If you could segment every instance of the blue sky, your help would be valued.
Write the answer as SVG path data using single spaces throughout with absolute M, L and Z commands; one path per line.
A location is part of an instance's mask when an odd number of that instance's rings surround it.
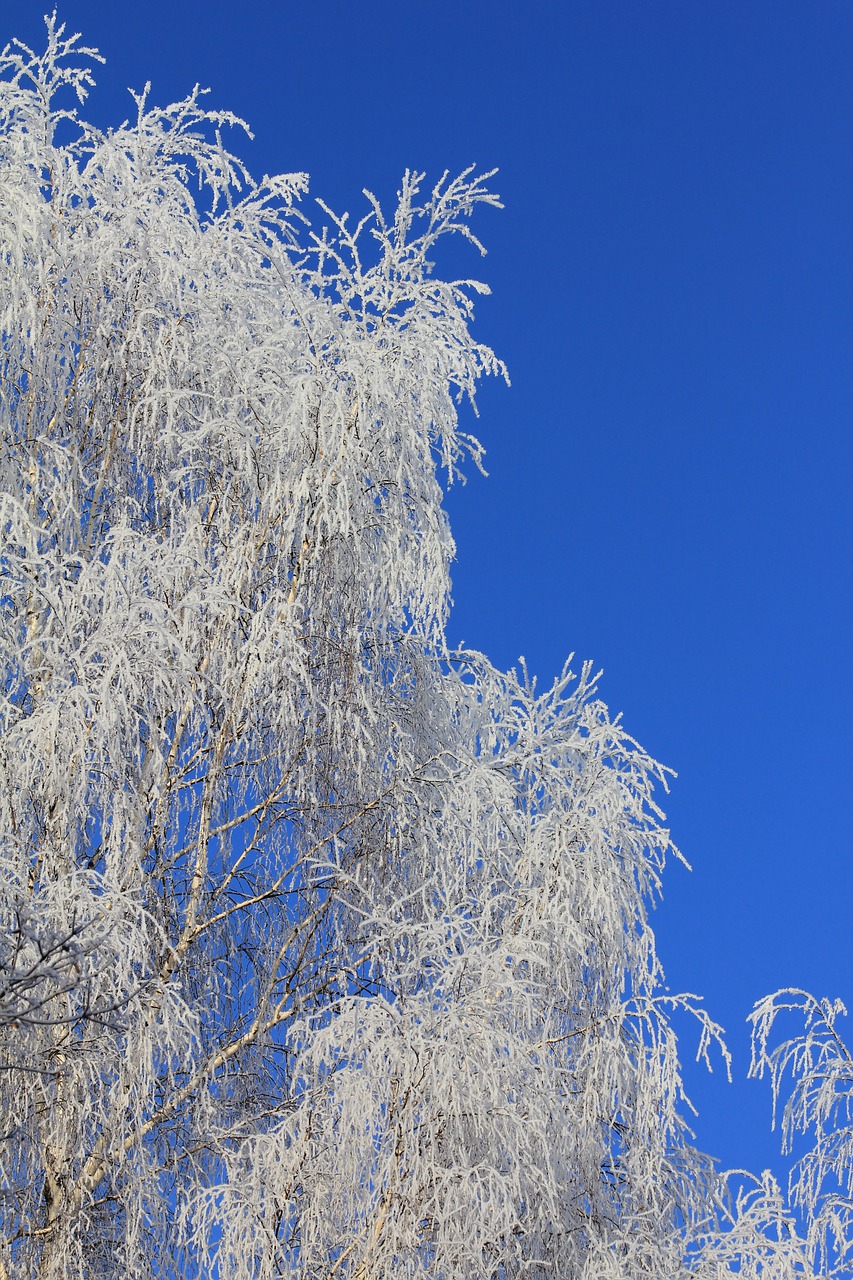
M 666 806 L 675 837 L 695 871 L 671 868 L 655 927 L 671 987 L 704 994 L 711 1013 L 726 1026 L 735 1056 L 735 1085 L 688 1067 L 699 1144 L 730 1166 L 785 1168 L 770 1133 L 768 1087 L 747 1081 L 746 1015 L 755 999 L 783 984 L 853 1000 L 851 832 L 851 649 L 853 321 L 853 8 L 844 0 L 579 0 L 525 4 L 462 0 L 425 3 L 180 0 L 64 0 L 59 16 L 108 56 L 86 112 L 104 126 L 131 113 L 126 89 L 151 80 L 155 100 L 174 101 L 199 81 L 212 89 L 210 102 L 248 119 L 256 141 L 233 140 L 255 173 L 308 170 L 313 194 L 355 213 L 364 185 L 390 200 L 404 169 L 498 168 L 504 212 L 484 211 L 475 227 L 491 251 L 484 261 L 454 248 L 438 267 L 487 280 L 494 294 L 479 305 L 476 330 L 509 364 L 513 387 L 484 386 L 476 431 L 486 446 L 488 475 L 452 492 L 449 503 L 458 549 L 451 633 L 506 667 L 523 654 L 543 680 L 555 674 L 570 651 L 603 667 L 602 695 L 645 747 L 680 773 Z M 4 0 L 0 36 L 42 43 L 38 0 Z

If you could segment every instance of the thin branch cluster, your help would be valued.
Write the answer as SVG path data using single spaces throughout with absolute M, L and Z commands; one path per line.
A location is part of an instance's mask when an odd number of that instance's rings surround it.
M 45 54 L 13 43 L 0 58 L 0 958 L 0 1280 L 194 1276 L 347 1280 L 662 1277 L 807 1277 L 826 1236 L 803 1238 L 771 1179 L 735 1195 L 690 1140 L 671 1015 L 695 1014 L 702 1054 L 721 1033 L 695 998 L 666 991 L 648 915 L 672 844 L 653 796 L 667 776 L 606 712 L 589 666 L 540 692 L 524 668 L 501 674 L 476 652 L 449 652 L 445 640 L 453 546 L 441 490 L 482 449 L 459 428 L 458 404 L 502 364 L 469 334 L 475 281 L 440 281 L 431 260 L 442 236 L 470 233 L 470 214 L 498 200 L 473 169 L 424 190 L 422 174 L 406 173 L 391 218 L 371 195 L 357 224 L 322 207 L 320 231 L 300 211 L 303 174 L 253 180 L 221 140 L 233 117 L 205 110 L 200 92 L 162 110 L 138 94 L 133 120 L 106 134 L 78 119 L 94 55 L 51 18 Z M 812 1012 L 785 1132 L 816 1119 L 819 1166 L 804 1165 L 798 1201 L 814 1209 L 828 1162 L 841 1161 L 833 1101 L 820 1082 L 832 1059 L 833 1012 Z M 760 1013 L 761 1055 L 777 1083 L 793 1057 L 765 1053 L 770 1007 Z

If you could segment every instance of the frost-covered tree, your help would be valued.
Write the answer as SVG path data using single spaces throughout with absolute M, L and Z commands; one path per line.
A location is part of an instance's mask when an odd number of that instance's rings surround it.
M 606 712 L 588 666 L 541 692 L 523 669 L 500 674 L 478 653 L 449 651 L 445 638 L 452 545 L 441 493 L 481 446 L 460 430 L 457 403 L 501 363 L 469 334 L 474 281 L 441 282 L 431 265 L 440 238 L 470 232 L 475 206 L 498 202 L 473 169 L 424 191 L 422 175 L 406 174 L 391 219 L 372 196 L 356 225 L 323 207 L 319 232 L 300 213 L 301 174 L 254 181 L 223 145 L 220 128 L 240 122 L 203 109 L 199 93 L 161 111 L 139 95 L 133 121 L 105 134 L 78 119 L 64 93 L 86 97 L 91 52 L 50 19 L 44 55 L 13 43 L 0 61 L 0 650 L 3 666 L 0 712 L 0 1277 L 292 1277 L 346 1280 L 704 1276 L 810 1275 L 776 1189 L 767 1182 L 729 1202 L 713 1166 L 690 1145 L 671 1014 L 679 1006 L 698 1016 L 702 1054 L 719 1031 L 692 999 L 666 992 L 647 915 L 672 844 L 652 795 L 666 775 Z
M 784 989 L 758 1002 L 751 1016 L 753 1045 L 750 1075 L 761 1077 L 768 1074 L 772 1088 L 774 1123 L 779 1119 L 784 1151 L 797 1154 L 789 1185 L 790 1200 L 803 1222 L 809 1256 L 819 1274 L 849 1277 L 853 1272 L 853 1055 L 840 1035 L 837 1022 L 847 1012 L 841 1000 L 820 1000 L 799 989 Z M 771 1048 L 770 1040 L 780 1019 L 788 1022 L 793 1014 L 802 1029 Z M 796 1148 L 799 1134 L 812 1142 L 801 1154 Z M 780 1100 L 787 1093 L 779 1115 Z

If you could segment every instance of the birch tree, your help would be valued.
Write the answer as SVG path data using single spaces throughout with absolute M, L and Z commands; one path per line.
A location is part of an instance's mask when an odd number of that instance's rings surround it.
M 819 1275 L 846 1277 L 853 1268 L 853 1057 L 837 1026 L 846 1009 L 840 1000 L 819 999 L 800 989 L 784 989 L 758 1002 L 750 1016 L 753 1044 L 750 1074 L 756 1077 L 768 1076 L 772 1090 L 774 1123 L 781 1131 L 783 1151 L 797 1155 L 789 1181 L 790 1200 L 802 1220 L 810 1259 Z M 784 1031 L 778 1044 L 772 1042 L 781 1021 Z
M 482 376 L 505 371 L 470 331 L 476 281 L 442 281 L 431 264 L 446 235 L 479 244 L 469 219 L 498 198 L 474 169 L 432 185 L 407 172 L 392 216 L 367 192 L 363 217 L 304 214 L 305 175 L 252 178 L 222 140 L 234 117 L 206 109 L 200 90 L 162 110 L 140 92 L 130 122 L 104 134 L 78 117 L 97 55 L 50 18 L 44 54 L 13 42 L 0 58 L 0 569 L 0 878 L 0 1178 L 0 1277 L 303 1277 L 307 1280 L 728 1275 L 736 1252 L 744 1275 L 804 1275 L 800 1246 L 778 1226 L 786 1211 L 767 1188 L 733 1201 L 687 1129 L 672 1011 L 695 1014 L 702 1056 L 720 1032 L 695 998 L 666 991 L 648 914 L 673 845 L 656 801 L 667 775 L 606 711 L 589 665 L 541 690 L 523 667 L 501 674 L 480 653 L 451 651 L 446 639 L 453 546 L 441 494 L 483 451 L 458 420 Z

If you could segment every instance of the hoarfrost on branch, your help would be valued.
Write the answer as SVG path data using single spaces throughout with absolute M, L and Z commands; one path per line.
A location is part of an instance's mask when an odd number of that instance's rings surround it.
M 431 262 L 442 236 L 473 236 L 470 215 L 499 201 L 475 169 L 426 189 L 423 174 L 406 173 L 391 218 L 371 195 L 360 221 L 322 209 L 319 232 L 302 213 L 303 174 L 253 180 L 222 140 L 234 117 L 205 109 L 200 91 L 163 110 L 138 94 L 134 119 L 106 134 L 78 119 L 94 55 L 52 19 L 44 55 L 14 43 L 2 53 L 0 92 L 0 570 L 0 1096 L 0 1277 L 309 1276 L 313 1278 L 722 1276 L 809 1275 L 808 1253 L 770 1180 L 733 1199 L 686 1129 L 672 1011 L 695 1012 L 703 1054 L 720 1032 L 694 998 L 666 992 L 647 915 L 672 844 L 652 794 L 666 774 L 607 714 L 589 666 L 541 691 L 523 668 L 501 674 L 479 653 L 449 651 L 445 638 L 453 547 L 440 487 L 483 451 L 459 426 L 458 404 L 502 364 L 469 334 L 476 281 L 441 281 Z

